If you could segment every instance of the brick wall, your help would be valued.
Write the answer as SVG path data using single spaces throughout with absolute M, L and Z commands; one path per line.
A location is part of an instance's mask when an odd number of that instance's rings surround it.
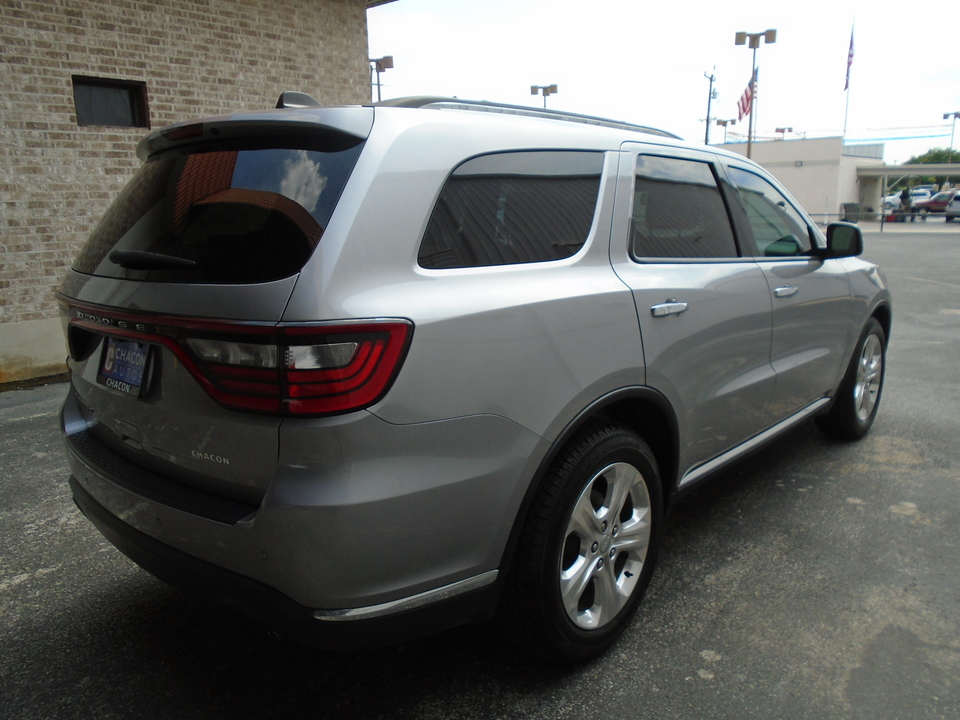
M 78 127 L 71 78 L 80 75 L 146 82 L 152 128 L 192 117 L 272 107 L 282 90 L 301 90 L 328 104 L 366 102 L 370 99 L 365 0 L 0 0 L 0 325 L 56 318 L 57 309 L 53 293 L 90 229 L 138 165 L 134 151 L 146 128 Z M 0 366 L 0 383 L 8 378 Z

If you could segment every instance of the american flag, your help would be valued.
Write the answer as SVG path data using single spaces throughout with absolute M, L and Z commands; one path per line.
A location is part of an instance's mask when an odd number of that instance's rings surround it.
M 742 121 L 744 117 L 748 115 L 751 111 L 757 77 L 758 69 L 756 69 L 738 103 L 738 120 Z
M 852 27 L 848 54 L 846 76 L 846 80 L 844 89 L 845 91 L 849 89 L 850 76 L 851 68 L 854 56 L 854 32 Z

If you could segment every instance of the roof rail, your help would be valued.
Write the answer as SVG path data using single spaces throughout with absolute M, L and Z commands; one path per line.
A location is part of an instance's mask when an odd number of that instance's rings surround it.
M 416 96 L 399 98 L 374 103 L 374 106 L 389 107 L 424 108 L 470 110 L 565 121 L 645 133 L 675 139 L 682 139 L 676 135 L 666 131 L 646 126 L 582 114 L 483 101 L 462 100 L 457 98 L 452 98 L 429 96 Z

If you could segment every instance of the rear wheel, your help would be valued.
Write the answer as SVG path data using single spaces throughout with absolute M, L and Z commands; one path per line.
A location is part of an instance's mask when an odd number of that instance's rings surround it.
M 551 660 L 585 660 L 604 652 L 625 629 L 637 608 L 651 576 L 659 542 L 662 513 L 662 495 L 656 461 L 648 446 L 630 429 L 615 423 L 593 423 L 580 432 L 561 452 L 539 490 L 528 515 L 506 589 L 504 610 L 508 624 L 521 643 Z
M 830 411 L 817 419 L 818 426 L 828 435 L 841 439 L 860 439 L 869 431 L 875 419 L 881 397 L 885 370 L 886 339 L 884 330 L 877 319 L 872 317 L 863 330 L 855 353 Z

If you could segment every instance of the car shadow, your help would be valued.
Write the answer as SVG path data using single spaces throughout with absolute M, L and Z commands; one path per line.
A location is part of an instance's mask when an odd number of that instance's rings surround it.
M 810 425 L 796 430 L 685 496 L 673 509 L 665 525 L 658 570 L 637 619 L 607 656 L 580 666 L 552 666 L 532 659 L 516 649 L 502 630 L 494 626 L 465 626 L 414 642 L 362 652 L 329 652 L 273 637 L 246 618 L 198 602 L 156 580 L 107 548 L 103 551 L 118 570 L 109 574 L 110 581 L 85 585 L 83 591 L 67 599 L 62 612 L 19 631 L 33 640 L 18 651 L 23 681 L 37 673 L 58 679 L 43 700 L 21 687 L 16 697 L 43 707 L 49 716 L 74 716 L 185 718 L 313 718 L 518 717 L 571 691 L 582 679 L 601 678 L 608 663 L 656 664 L 664 652 L 662 628 L 683 627 L 684 604 L 697 578 L 719 573 L 743 543 L 759 542 L 769 517 L 782 518 L 796 508 L 798 494 L 786 492 L 791 482 L 816 483 L 816 477 L 804 475 L 811 456 L 843 451 L 844 446 L 827 440 Z

